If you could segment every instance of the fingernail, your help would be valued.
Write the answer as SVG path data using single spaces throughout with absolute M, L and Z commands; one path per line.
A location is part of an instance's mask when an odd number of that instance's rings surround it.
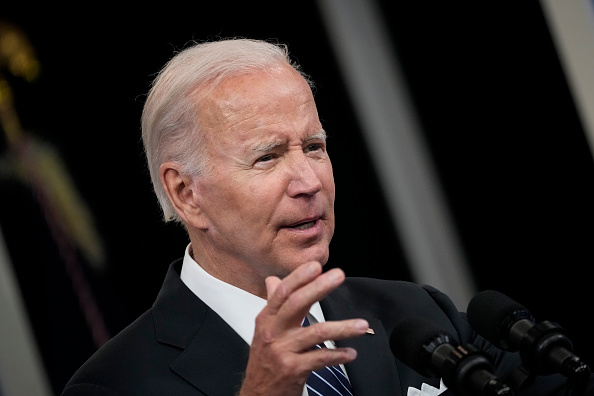
M 357 330 L 362 331 L 366 331 L 369 329 L 369 325 L 367 321 L 363 320 L 358 320 L 355 325 Z
M 348 358 L 352 360 L 354 360 L 357 356 L 357 351 L 354 349 L 349 348 L 347 351 L 348 351 Z
M 317 262 L 313 262 L 309 264 L 307 268 L 308 274 L 311 275 L 317 272 L 319 264 Z
M 342 270 L 336 269 L 335 269 L 328 271 L 328 274 L 329 278 L 332 282 L 336 282 L 343 279 L 344 277 Z

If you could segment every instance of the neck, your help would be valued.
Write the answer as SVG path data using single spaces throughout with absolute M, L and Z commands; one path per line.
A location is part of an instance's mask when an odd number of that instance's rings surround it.
M 212 252 L 200 244 L 196 244 L 192 241 L 190 247 L 190 255 L 208 274 L 224 282 L 244 290 L 261 298 L 267 299 L 267 292 L 264 277 L 250 266 L 243 262 L 232 260 L 221 261 L 217 254 Z

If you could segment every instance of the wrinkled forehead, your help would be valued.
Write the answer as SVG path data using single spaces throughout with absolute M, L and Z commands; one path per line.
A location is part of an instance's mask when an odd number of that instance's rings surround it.
M 292 120 L 302 123 L 304 118 L 319 121 L 313 95 L 309 84 L 296 70 L 289 66 L 285 66 L 272 69 L 260 70 L 233 76 L 228 78 L 212 89 L 208 95 L 200 100 L 198 111 L 199 122 L 205 131 L 220 131 L 236 128 L 253 128 L 276 122 L 286 122 Z
M 215 87 L 212 90 L 206 99 L 210 99 L 226 109 L 233 110 L 241 110 L 242 108 L 275 104 L 262 99 L 267 99 L 278 98 L 289 95 L 298 95 L 309 99 L 309 96 L 313 96 L 308 83 L 296 70 L 289 66 L 279 65 L 275 67 L 238 74 L 227 78 Z

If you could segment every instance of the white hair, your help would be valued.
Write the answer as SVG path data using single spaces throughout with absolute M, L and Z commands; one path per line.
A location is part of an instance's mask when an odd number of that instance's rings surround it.
M 181 173 L 195 177 L 207 172 L 212 164 L 208 163 L 198 113 L 198 102 L 207 95 L 221 82 L 228 77 L 260 69 L 267 69 L 283 64 L 288 64 L 300 73 L 312 87 L 311 81 L 289 57 L 287 46 L 264 41 L 240 38 L 234 38 L 200 43 L 196 42 L 175 54 L 158 73 L 151 86 L 143 110 L 141 123 L 144 148 L 148 167 L 154 190 L 162 211 L 164 221 L 182 222 L 170 202 L 160 181 L 159 168 L 164 162 L 173 161 L 179 165 Z

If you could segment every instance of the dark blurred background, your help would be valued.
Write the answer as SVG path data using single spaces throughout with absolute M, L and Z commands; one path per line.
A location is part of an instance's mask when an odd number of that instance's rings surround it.
M 103 3 L 76 5 L 13 3 L 0 6 L 0 20 L 23 31 L 40 62 L 40 74 L 32 82 L 11 74 L 4 63 L 0 72 L 11 87 L 13 107 L 27 136 L 52 148 L 64 166 L 62 173 L 91 215 L 86 225 L 95 230 L 103 256 L 95 263 L 62 233 L 43 191 L 54 180 L 39 170 L 35 183 L 12 168 L 19 154 L 28 165 L 32 160 L 12 145 L 5 131 L 1 139 L 0 228 L 52 393 L 59 394 L 66 381 L 100 344 L 152 305 L 169 263 L 182 255 L 188 239 L 179 226 L 163 224 L 145 165 L 140 137 L 140 113 L 152 77 L 169 58 L 189 41 L 235 36 L 276 40 L 288 44 L 290 51 L 318 85 L 316 97 L 322 121 L 330 136 L 329 151 L 333 161 L 337 190 L 337 227 L 329 265 L 342 267 L 348 275 L 414 280 L 372 162 L 373 155 L 363 135 L 315 0 L 295 2 L 207 2 L 131 6 Z M 497 289 L 528 307 L 538 320 L 555 320 L 567 330 L 578 356 L 594 365 L 594 344 L 586 324 L 591 299 L 589 266 L 593 264 L 594 164 L 584 127 L 539 1 L 489 4 L 467 4 L 378 1 L 377 5 L 404 75 L 451 214 L 478 290 Z M 37 170 L 51 166 L 41 162 Z M 0 365 L 0 394 L 3 380 Z

